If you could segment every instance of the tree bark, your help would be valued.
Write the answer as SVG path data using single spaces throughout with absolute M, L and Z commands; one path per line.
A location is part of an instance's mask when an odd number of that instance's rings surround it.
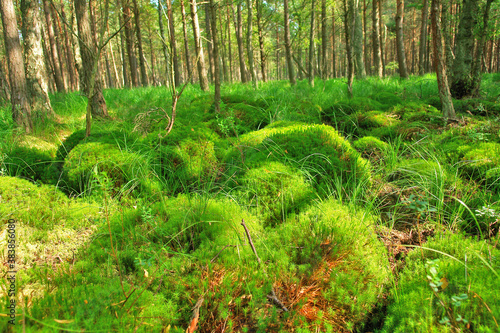
M 246 45 L 248 57 L 249 69 L 251 76 L 253 85 L 256 90 L 258 86 L 256 71 L 254 65 L 253 42 L 252 44 L 253 28 L 253 0 L 247 0 L 247 11 L 248 9 L 247 16 L 247 36 Z
M 478 12 L 478 0 L 464 0 L 463 7 L 456 37 L 456 49 L 452 72 L 452 80 L 450 88 L 452 96 L 456 98 L 461 98 L 472 95 L 474 87 L 474 80 L 472 76 L 472 69 L 474 42 L 474 33 L 473 31 L 476 24 L 475 14 Z
M 226 4 L 227 22 L 227 36 L 228 44 L 229 64 L 229 82 L 232 83 L 233 81 L 233 73 L 232 56 L 232 52 L 231 33 L 231 28 L 229 6 L 230 5 Z
M 135 51 L 133 36 L 132 27 L 132 19 L 131 15 L 130 6 L 127 0 L 122 0 L 122 5 L 124 26 L 126 46 L 130 73 L 131 82 L 134 87 L 138 87 L 139 85 L 137 62 Z
M 348 94 L 349 98 L 353 98 L 353 91 L 354 69 L 354 61 L 352 53 L 352 47 L 351 40 L 352 32 L 354 24 L 355 17 L 354 10 L 355 8 L 353 0 L 343 0 L 344 8 L 344 24 L 345 40 L 347 60 L 347 68 L 348 90 Z M 349 3 L 346 2 L 349 1 Z
M 448 83 L 446 72 L 445 57 L 443 50 L 441 31 L 440 20 L 438 16 L 439 10 L 439 0 L 432 0 L 431 7 L 431 22 L 433 46 L 435 56 L 435 60 L 434 64 L 437 75 L 437 79 L 439 94 L 442 105 L 442 109 L 443 115 L 446 121 L 453 120 L 456 118 Z
M 243 47 L 242 26 L 241 3 L 242 2 L 238 1 L 237 6 L 237 17 L 235 26 L 236 30 L 236 38 L 238 47 L 238 51 L 240 67 L 240 74 L 241 82 L 245 84 L 248 80 L 246 73 L 246 68 L 245 64 Z
M 21 0 L 21 11 L 23 20 L 22 25 L 22 32 L 24 44 L 25 68 L 27 90 L 31 109 L 33 112 L 34 116 L 42 116 L 54 114 L 48 94 L 48 80 L 42 44 L 41 45 L 42 38 L 40 20 L 40 10 L 37 1 L 31 0 Z
M 262 4 L 263 6 L 262 0 L 256 0 L 257 12 L 257 19 L 258 37 L 259 43 L 260 61 L 262 76 L 262 80 L 263 82 L 267 82 L 266 65 L 266 56 L 264 46 L 264 36 L 262 20 Z
M 197 64 L 200 83 L 200 86 L 203 91 L 208 91 L 209 87 L 205 65 L 205 61 L 201 39 L 199 24 L 197 10 L 197 5 L 196 0 L 190 0 L 191 14 L 192 19 L 193 31 L 195 43 L 195 48 L 197 56 Z
M 62 32 L 64 36 L 64 46 L 66 51 L 67 59 L 66 57 L 67 65 L 67 70 L 69 74 L 70 84 L 70 89 L 74 91 L 78 89 L 78 76 L 76 71 L 76 67 L 73 49 L 72 49 L 71 45 L 72 45 L 71 41 L 70 32 L 68 32 L 68 28 L 66 24 L 63 24 L 63 30 Z M 60 6 L 61 10 L 61 17 L 64 22 L 68 22 L 63 1 L 61 0 Z
M 174 73 L 174 83 L 177 88 L 181 83 L 181 74 L 178 57 L 177 50 L 175 34 L 174 17 L 172 7 L 171 0 L 166 0 L 167 8 L 167 13 L 169 26 L 169 30 L 170 44 L 172 61 Z
M 483 21 L 480 30 L 479 34 L 480 38 L 477 44 L 477 51 L 474 57 L 472 68 L 472 76 L 474 87 L 473 85 L 472 95 L 478 97 L 482 78 L 481 61 L 483 58 L 483 51 L 486 45 L 486 40 L 488 36 L 488 23 L 492 0 L 487 0 L 483 12 Z
M 335 12 L 335 5 L 333 5 L 332 8 L 332 74 L 333 78 L 337 78 L 337 71 L 336 60 L 337 56 L 336 47 L 336 31 Z
M 56 45 L 59 62 L 59 66 L 60 66 L 65 89 L 67 92 L 71 83 L 69 80 L 69 74 L 67 66 L 67 60 L 68 54 L 66 54 L 66 50 L 64 47 L 64 39 L 62 35 L 62 28 L 60 20 L 58 15 L 55 9 L 55 3 L 52 3 L 50 6 L 53 21 L 54 31 L 54 38 L 56 42 Z
M 167 42 L 165 35 L 163 20 L 164 12 L 163 6 L 161 2 L 161 0 L 159 0 L 158 5 L 159 25 L 160 35 L 162 46 L 163 54 L 165 62 L 166 73 L 167 79 L 167 83 L 170 84 L 168 78 L 170 78 L 171 77 L 170 72 L 172 70 L 170 64 L 170 59 L 168 47 Z
M 211 25 L 213 45 L 214 74 L 214 104 L 216 113 L 220 113 L 221 86 L 220 70 L 219 61 L 219 46 L 217 32 L 217 19 L 218 5 L 217 0 L 210 0 L 210 6 L 211 16 L 210 14 L 211 21 Z
M 351 38 L 352 50 L 354 54 L 356 77 L 359 79 L 365 79 L 366 75 L 365 65 L 363 59 L 364 56 L 363 51 L 363 29 L 361 20 L 359 0 L 350 0 L 352 4 L 353 26 L 353 32 Z
M 408 79 L 408 74 L 406 62 L 406 57 L 404 43 L 403 25 L 404 7 L 404 0 L 397 0 L 397 8 L 395 20 L 396 22 L 396 33 L 397 55 L 398 59 L 399 69 L 400 78 L 404 79 Z
M 292 86 L 296 84 L 296 82 L 293 64 L 292 59 L 291 47 L 290 36 L 289 21 L 288 4 L 288 0 L 283 0 L 284 6 L 284 36 L 285 42 L 286 60 L 288 68 L 288 70 L 289 80 Z
M 328 76 L 327 55 L 328 44 L 327 25 L 327 13 L 326 0 L 322 0 L 321 7 L 321 38 L 322 42 L 321 55 L 321 79 L 326 80 Z
M 99 59 L 96 59 L 98 53 L 97 46 L 92 36 L 92 32 L 90 20 L 89 6 L 86 0 L 75 0 L 75 9 L 78 27 L 78 31 L 81 55 L 82 59 L 82 66 L 80 70 L 81 90 L 87 96 L 92 116 L 103 117 L 108 117 L 107 106 L 102 91 L 102 85 L 101 76 L 99 73 L 97 63 Z
M 140 13 L 138 5 L 137 0 L 133 0 L 134 9 L 135 29 L 136 36 L 139 56 L 139 61 L 141 77 L 141 82 L 142 86 L 149 86 L 149 81 L 146 68 L 143 47 L 142 37 L 140 23 Z M 169 0 L 166 2 L 169 3 Z
M 2 0 L 0 3 L 0 9 L 2 20 L 5 47 L 8 64 L 11 90 L 12 117 L 16 124 L 28 133 L 32 131 L 31 111 L 28 96 L 25 71 L 17 24 L 15 9 L 12 0 Z
M 50 51 L 50 56 L 52 67 L 54 71 L 53 75 L 55 80 L 56 86 L 58 92 L 65 92 L 66 88 L 64 84 L 64 80 L 62 70 L 60 65 L 59 56 L 57 52 L 57 44 L 55 40 L 53 22 L 52 13 L 49 0 L 43 0 L 44 11 L 48 37 L 49 37 Z
M 184 3 L 184 0 L 180 1 L 182 17 L 183 29 L 184 42 L 185 56 L 185 60 L 187 73 L 190 81 L 192 84 L 194 81 L 194 75 L 193 75 L 191 66 L 190 57 L 188 38 L 187 29 L 186 15 Z
M 373 0 L 372 7 L 372 28 L 373 32 L 372 36 L 373 50 L 373 60 L 375 72 L 379 78 L 383 78 L 382 57 L 381 53 L 380 38 L 380 30 L 379 11 L 379 7 L 378 0 Z
M 307 65 L 308 71 L 308 79 L 311 86 L 314 87 L 315 68 L 314 63 L 314 36 L 315 14 L 315 0 L 312 0 L 311 5 L 310 31 L 309 32 L 309 45 Z
M 129 76 L 125 50 L 126 48 L 125 44 L 124 29 L 120 29 L 119 35 L 120 39 L 120 57 L 121 57 L 123 81 L 122 84 L 126 87 L 130 87 L 131 83 L 130 76 Z M 121 14 L 119 10 L 117 10 L 118 21 L 119 23 L 119 27 L 122 27 L 123 23 L 123 19 Z M 121 0 L 116 0 L 116 8 L 121 8 Z
M 213 82 L 215 73 L 214 72 L 213 45 L 213 43 L 212 34 L 210 13 L 211 11 L 210 6 L 210 2 L 205 2 L 204 10 L 205 14 L 205 23 L 206 39 L 205 37 L 208 57 L 209 69 L 209 76 L 210 82 Z

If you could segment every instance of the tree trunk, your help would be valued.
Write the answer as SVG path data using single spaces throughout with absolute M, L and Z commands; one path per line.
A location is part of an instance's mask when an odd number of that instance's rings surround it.
M 212 47 L 213 41 L 212 36 L 211 25 L 210 12 L 211 12 L 210 8 L 210 4 L 209 2 L 205 2 L 205 27 L 206 35 L 207 37 L 205 38 L 206 42 L 207 54 L 208 52 L 209 74 L 210 82 L 213 82 L 214 78 L 214 66 L 213 51 Z
M 10 88 L 8 82 L 8 80 L 6 74 L 6 70 L 5 70 L 2 62 L 0 62 L 0 99 L 2 99 L 6 101 L 6 102 L 10 101 Z
M 373 33 L 372 37 L 373 49 L 373 60 L 375 72 L 379 78 L 383 78 L 382 57 L 381 53 L 380 36 L 379 6 L 378 3 L 379 0 L 373 0 L 372 7 L 372 27 Z
M 237 18 L 235 23 L 236 33 L 236 38 L 238 47 L 238 51 L 240 67 L 240 72 L 241 82 L 245 84 L 248 80 L 246 73 L 246 68 L 244 58 L 243 44 L 242 29 L 241 3 L 240 1 L 239 1 L 238 0 L 237 7 Z
M 284 6 L 284 36 L 285 42 L 286 60 L 288 68 L 288 72 L 289 78 L 291 85 L 295 85 L 296 83 L 294 69 L 292 59 L 291 47 L 290 36 L 289 21 L 288 4 L 288 0 L 283 0 Z
M 450 7 L 449 0 L 444 0 L 442 4 L 441 26 L 444 37 L 444 43 L 446 60 L 446 64 L 447 76 L 451 78 L 451 70 L 453 66 L 454 57 L 453 53 L 453 49 L 452 40 L 453 38 L 451 29 L 449 24 L 451 15 L 450 12 Z
M 355 15 L 354 11 L 355 7 L 354 4 L 354 0 L 343 0 L 344 8 L 344 24 L 345 40 L 347 60 L 347 67 L 348 89 L 348 94 L 349 98 L 353 98 L 353 91 L 354 69 L 354 61 L 352 53 L 352 49 L 351 40 L 352 32 L 354 25 Z M 349 3 L 346 2 L 349 1 Z
M 131 82 L 134 87 L 138 87 L 139 85 L 137 62 L 135 54 L 135 50 L 133 37 L 132 26 L 132 20 L 130 8 L 128 0 L 122 0 L 122 5 L 124 25 L 125 36 L 127 52 L 128 59 L 130 72 Z
M 4 39 L 6 54 L 8 63 L 11 92 L 12 115 L 14 122 L 28 133 L 30 133 L 32 128 L 31 113 L 27 88 L 25 72 L 21 47 L 19 37 L 16 15 L 14 5 L 12 0 L 2 0 L 0 3 L 0 10 L 2 19 Z
M 159 25 L 160 35 L 162 46 L 163 54 L 165 61 L 166 74 L 167 78 L 167 83 L 170 84 L 169 81 L 170 76 L 171 78 L 170 72 L 172 69 L 170 63 L 170 59 L 168 47 L 167 42 L 165 35 L 163 20 L 164 12 L 163 6 L 161 2 L 161 0 L 159 0 L 158 5 Z
M 262 76 L 262 80 L 263 82 L 267 82 L 266 67 L 266 56 L 264 48 L 264 36 L 262 22 L 262 1 L 264 0 L 256 0 L 257 10 L 257 20 L 258 34 L 259 44 L 260 60 Z
M 210 16 L 211 20 L 211 24 L 213 47 L 214 73 L 214 104 L 216 113 L 220 113 L 221 86 L 219 59 L 219 46 L 217 32 L 217 19 L 218 5 L 217 0 L 210 0 L 210 8 L 211 14 Z
M 478 0 L 464 0 L 462 12 L 456 37 L 456 48 L 455 58 L 452 71 L 452 80 L 450 88 L 452 96 L 456 98 L 461 98 L 471 95 L 475 86 L 474 79 L 472 76 L 472 67 L 474 43 L 474 28 L 476 25 L 475 15 L 478 11 Z
M 92 36 L 92 32 L 90 20 L 89 6 L 86 0 L 75 0 L 75 9 L 78 27 L 78 31 L 81 55 L 82 59 L 82 66 L 80 70 L 81 90 L 87 96 L 92 116 L 103 117 L 108 117 L 107 106 L 102 91 L 102 83 L 100 74 L 98 72 L 97 46 Z
M 64 44 L 64 39 L 62 35 L 61 37 L 62 32 L 62 28 L 60 20 L 58 15 L 55 9 L 55 2 L 50 5 L 54 28 L 54 38 L 56 42 L 56 45 L 59 62 L 59 65 L 61 69 L 62 77 L 64 84 L 65 90 L 66 92 L 71 84 L 68 80 L 69 80 L 69 75 L 67 65 L 67 58 L 68 56 L 65 51 Z
M 21 11 L 23 20 L 22 25 L 22 31 L 24 46 L 25 66 L 25 70 L 27 89 L 31 109 L 33 112 L 34 116 L 42 116 L 54 114 L 48 94 L 48 80 L 42 44 L 41 43 L 42 39 L 40 21 L 40 13 L 37 1 L 29 0 L 21 0 Z
M 254 65 L 253 42 L 252 44 L 253 29 L 252 25 L 253 21 L 253 0 L 247 0 L 247 7 L 248 13 L 247 20 L 247 36 L 246 45 L 248 57 L 249 69 L 251 76 L 253 85 L 256 90 L 258 86 L 256 71 Z
M 140 14 L 138 5 L 137 0 L 133 0 L 134 9 L 135 29 L 136 36 L 139 56 L 139 60 L 141 77 L 141 82 L 142 86 L 149 86 L 149 81 L 148 77 L 145 63 L 145 59 L 143 49 L 142 37 L 140 23 Z M 166 1 L 169 2 L 169 0 Z
M 66 90 L 63 77 L 62 70 L 60 66 L 59 56 L 57 52 L 57 44 L 55 40 L 53 22 L 52 13 L 49 0 L 43 0 L 43 2 L 48 38 L 49 36 L 50 52 L 50 56 L 52 67 L 54 71 L 53 75 L 55 80 L 56 86 L 58 92 L 65 92 Z
M 70 32 L 68 32 L 68 28 L 66 24 L 63 24 L 64 46 L 66 51 L 67 59 L 66 57 L 67 63 L 67 70 L 69 74 L 71 90 L 74 91 L 78 90 L 78 76 L 76 71 L 76 67 L 73 50 L 71 46 L 72 45 L 70 37 Z M 68 22 L 63 1 L 61 0 L 60 6 L 61 10 L 61 17 L 64 22 Z M 39 20 L 39 13 L 38 18 Z
M 321 32 L 322 38 L 321 36 L 322 41 L 321 64 L 321 76 L 323 80 L 326 80 L 328 76 L 327 55 L 328 42 L 327 27 L 327 13 L 326 0 L 322 0 L 321 9 Z
M 185 56 L 185 60 L 186 68 L 189 79 L 189 80 L 192 84 L 194 81 L 194 75 L 193 75 L 191 66 L 190 57 L 188 38 L 187 29 L 186 15 L 184 3 L 184 0 L 180 1 L 182 17 L 183 29 L 184 42 Z
M 404 0 L 397 0 L 397 8 L 395 20 L 396 24 L 396 33 L 397 55 L 398 59 L 399 69 L 400 78 L 404 79 L 408 79 L 408 74 L 406 62 L 406 57 L 404 43 L 403 26 L 404 4 Z
M 175 33 L 174 22 L 174 17 L 172 7 L 171 0 L 166 0 L 167 8 L 167 12 L 169 27 L 170 46 L 171 50 L 171 54 L 174 73 L 174 82 L 176 88 L 181 84 L 181 75 L 177 52 Z
M 337 74 L 336 57 L 337 57 L 336 50 L 336 31 L 335 12 L 335 6 L 332 6 L 332 74 L 333 78 L 337 78 Z
M 445 66 L 445 56 L 443 50 L 441 31 L 440 20 L 438 16 L 439 10 L 439 0 L 432 0 L 431 7 L 431 22 L 433 46 L 435 56 L 435 60 L 434 64 L 437 75 L 437 80 L 440 99 L 442 103 L 442 110 L 445 121 L 453 120 L 456 118 L 448 83 Z
M 230 5 L 226 4 L 227 22 L 226 21 L 227 27 L 227 36 L 228 44 L 229 64 L 229 82 L 232 83 L 233 81 L 233 73 L 232 56 L 232 52 L 231 33 L 231 28 L 229 6 Z
M 124 29 L 120 29 L 119 36 L 120 38 L 120 54 L 122 66 L 123 84 L 123 86 L 128 87 L 132 86 L 131 85 L 130 77 L 129 77 L 125 48 L 126 50 L 125 44 Z M 119 10 L 117 12 L 119 27 L 121 28 L 123 24 L 123 20 Z M 116 8 L 121 8 L 121 0 L 116 0 Z
M 307 65 L 308 75 L 308 80 L 312 87 L 314 87 L 315 68 L 314 63 L 314 36 L 315 14 L 315 5 L 316 1 L 312 0 L 311 7 L 310 29 L 309 34 L 309 45 Z
M 199 24 L 197 10 L 197 5 L 196 0 L 190 0 L 191 15 L 192 19 L 193 31 L 195 43 L 195 48 L 197 56 L 197 64 L 200 83 L 200 86 L 203 91 L 208 91 L 209 87 L 205 65 L 205 61 L 201 39 Z
M 382 30 L 380 30 L 380 42 L 379 42 L 381 54 L 382 70 L 382 76 L 385 76 L 385 63 L 386 65 L 385 56 L 385 52 L 384 48 L 385 48 L 386 27 L 384 24 L 384 31 L 382 34 Z M 378 0 L 379 10 L 378 9 L 379 23 L 382 25 L 383 21 L 382 20 L 382 6 L 383 0 Z M 382 29 L 382 26 L 381 27 L 380 29 Z
M 367 70 L 368 74 L 372 73 L 371 72 L 370 59 L 369 55 L 369 51 L 367 39 L 368 39 L 367 22 L 367 7 L 366 0 L 363 0 L 363 41 L 364 59 L 365 71 Z
M 480 30 L 479 34 L 480 38 L 477 44 L 477 51 L 474 57 L 472 68 L 472 77 L 474 85 L 472 92 L 472 95 L 478 97 L 481 83 L 482 76 L 481 65 L 481 61 L 483 58 L 483 51 L 486 45 L 486 40 L 488 36 L 488 23 L 492 0 L 487 0 L 484 8 L 483 15 L 483 21 Z
M 355 65 L 356 77 L 359 79 L 364 79 L 366 76 L 366 72 L 364 63 L 363 58 L 363 34 L 361 18 L 359 4 L 359 0 L 351 0 L 352 5 L 353 25 L 353 32 L 351 38 L 352 50 L 354 54 Z

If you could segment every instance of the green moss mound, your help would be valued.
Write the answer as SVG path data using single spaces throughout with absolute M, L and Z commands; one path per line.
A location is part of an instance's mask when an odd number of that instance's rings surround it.
M 373 161 L 377 161 L 384 156 L 385 152 L 389 149 L 389 144 L 375 137 L 371 136 L 366 136 L 354 141 L 352 145 L 357 151 L 361 153 L 362 157 L 367 158 Z
M 90 218 L 95 217 L 98 211 L 95 207 L 79 201 L 70 200 L 58 189 L 54 186 L 50 185 L 44 185 L 38 186 L 26 180 L 13 177 L 4 176 L 0 178 L 0 217 L 5 220 L 13 218 L 32 227 L 51 230 L 53 226 L 63 224 L 68 227 L 77 226 L 88 225 Z
M 465 148 L 466 150 L 462 159 L 464 163 L 463 168 L 466 173 L 483 182 L 491 189 L 498 193 L 500 190 L 500 143 L 484 142 L 473 147 Z
M 387 286 L 391 280 L 391 276 L 384 246 L 377 238 L 374 228 L 375 220 L 364 212 L 352 210 L 335 200 L 328 200 L 318 205 L 314 206 L 270 232 L 266 244 L 287 244 L 269 250 L 269 260 L 288 267 L 287 270 L 294 272 L 304 286 L 304 295 L 293 309 L 292 318 L 296 318 L 297 327 L 311 330 L 319 326 L 332 325 L 332 331 L 351 331 L 354 327 L 361 329 Z M 311 303 L 316 304 L 316 320 L 306 319 L 302 311 L 308 309 Z M 278 279 L 285 286 L 296 282 L 285 274 Z M 308 284 L 321 288 L 321 293 L 313 294 L 306 292 Z
M 352 148 L 348 141 L 338 134 L 336 130 L 329 126 L 323 125 L 312 125 L 292 123 L 288 126 L 276 126 L 243 135 L 238 142 L 227 154 L 225 160 L 228 176 L 234 176 L 238 177 L 247 169 L 261 166 L 264 162 L 275 161 L 300 168 L 304 172 L 309 173 L 319 187 L 331 186 L 331 181 L 340 181 L 345 186 L 356 186 L 360 184 L 370 183 L 371 179 L 370 162 L 360 157 L 359 153 Z
M 136 153 L 124 150 L 120 150 L 117 146 L 98 142 L 89 142 L 78 145 L 69 153 L 64 162 L 63 171 L 64 178 L 66 179 L 69 190 L 78 193 L 83 193 L 89 190 L 89 195 L 94 190 L 98 190 L 100 186 L 109 186 L 117 193 L 125 194 L 130 193 L 135 189 L 139 187 L 143 190 L 150 193 L 158 190 L 157 185 L 150 179 L 149 162 L 146 158 Z
M 392 297 L 382 332 L 451 332 L 459 330 L 468 331 L 467 327 L 476 332 L 498 332 L 498 324 L 494 318 L 500 317 L 500 298 L 498 294 L 498 286 L 500 282 L 500 251 L 486 242 L 476 242 L 470 239 L 464 239 L 462 235 L 452 234 L 440 234 L 426 244 L 424 249 L 416 249 L 407 256 L 405 269 L 401 272 L 398 285 L 392 290 Z M 454 324 L 450 324 L 455 318 L 465 318 L 468 322 L 459 321 Z M 458 306 L 457 297 L 465 296 Z M 435 285 L 435 293 L 430 283 Z M 451 313 L 455 317 L 449 319 Z M 448 325 L 445 317 L 449 318 Z
M 314 190 L 310 183 L 308 183 L 303 175 L 297 170 L 277 162 L 269 162 L 259 167 L 248 170 L 242 178 L 242 185 L 244 189 L 244 193 L 245 201 L 250 207 L 255 206 L 258 213 L 266 222 L 266 224 L 274 225 L 285 220 L 288 215 L 299 211 L 303 206 L 308 204 L 314 197 Z
M 41 181 L 45 183 L 55 183 L 59 174 L 51 172 L 50 168 L 53 161 L 53 152 L 35 148 L 17 147 L 7 153 L 3 160 L 3 164 L 6 166 L 6 170 L 9 175 L 29 179 L 33 181 Z

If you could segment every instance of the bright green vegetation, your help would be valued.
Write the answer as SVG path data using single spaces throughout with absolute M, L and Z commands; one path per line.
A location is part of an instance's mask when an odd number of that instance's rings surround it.
M 444 125 L 434 77 L 428 76 L 404 81 L 368 78 L 354 83 L 354 98 L 348 100 L 342 80 L 317 81 L 315 89 L 304 81 L 291 88 L 287 82 L 262 83 L 258 91 L 240 84 L 223 87 L 221 114 L 215 114 L 212 95 L 189 85 L 179 101 L 177 119 L 170 135 L 165 134 L 171 96 L 162 87 L 104 91 L 111 118 L 93 121 L 92 135 L 85 139 L 83 117 L 86 101 L 76 94 L 51 96 L 59 121 L 48 120 L 29 136 L 17 133 L 9 119 L 7 106 L 0 108 L 0 219 L 16 218 L 18 307 L 16 321 L 24 320 L 26 332 L 87 331 L 185 332 L 191 321 L 194 306 L 202 297 L 197 330 L 302 332 L 409 332 L 498 331 L 500 318 L 500 249 L 500 136 L 498 92 L 492 77 L 484 76 L 484 99 L 454 101 L 461 124 Z M 256 255 L 242 225 L 243 220 L 250 234 Z M 5 226 L 0 246 L 6 250 Z M 8 299 L 2 291 L 2 310 Z M 0 322 L 0 330 L 6 329 L 7 321 Z

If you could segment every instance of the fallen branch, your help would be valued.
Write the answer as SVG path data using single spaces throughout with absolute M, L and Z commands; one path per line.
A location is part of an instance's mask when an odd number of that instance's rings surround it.
M 272 287 L 270 295 L 267 295 L 267 298 L 285 312 L 289 312 L 285 305 L 278 299 L 274 290 L 274 287 Z M 261 266 L 262 263 L 261 260 L 258 255 L 252 240 L 248 229 L 243 219 L 241 224 L 244 228 L 250 245 L 256 257 L 258 262 Z M 264 267 L 263 267 L 265 275 L 267 276 L 267 272 L 266 272 Z
M 190 320 L 190 324 L 188 328 L 186 329 L 186 333 L 194 333 L 196 329 L 198 322 L 199 316 L 199 312 L 204 299 L 204 298 L 205 297 L 201 296 L 193 308 L 193 312 L 192 316 Z
M 211 263 L 215 262 L 215 261 L 224 250 L 228 247 L 235 247 L 235 245 L 231 245 L 229 244 L 225 246 L 216 254 L 216 256 L 211 259 L 210 262 Z

